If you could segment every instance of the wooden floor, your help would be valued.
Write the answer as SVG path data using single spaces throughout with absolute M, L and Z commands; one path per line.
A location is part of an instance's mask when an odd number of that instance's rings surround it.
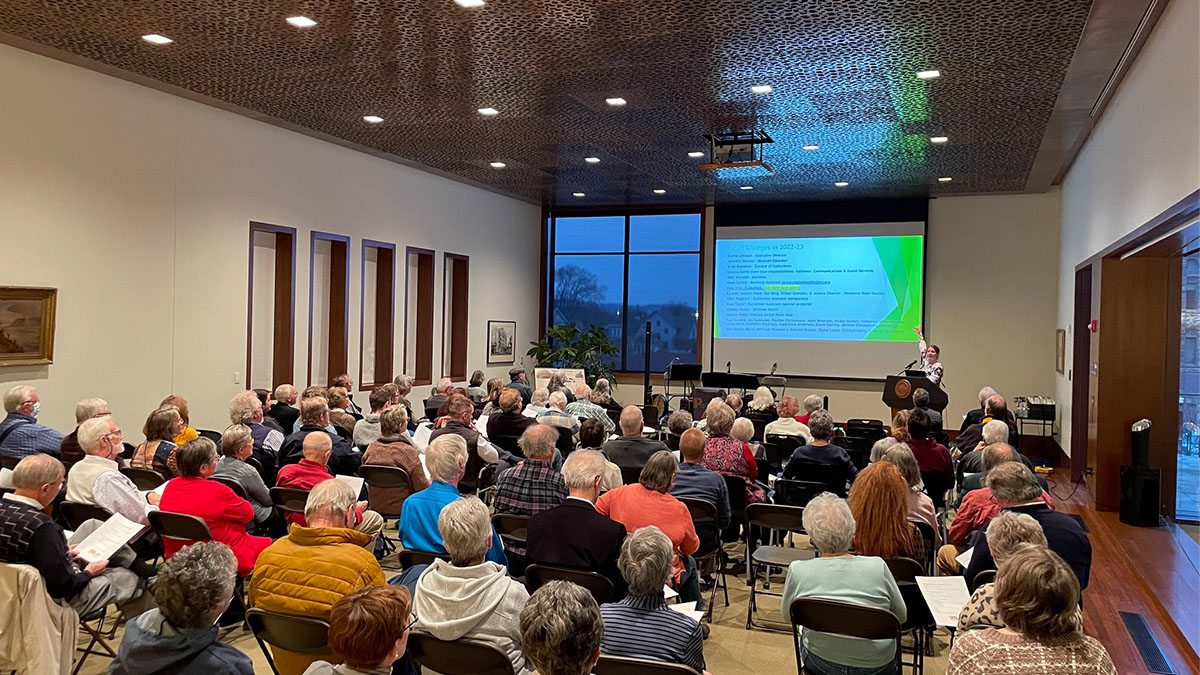
M 1133 527 L 1120 522 L 1115 511 L 1097 511 L 1085 487 L 1081 486 L 1069 500 L 1064 499 L 1075 487 L 1062 480 L 1051 480 L 1058 510 L 1080 515 L 1088 528 L 1093 554 L 1089 588 L 1085 591 L 1084 625 L 1086 633 L 1098 639 L 1107 648 L 1119 673 L 1149 673 L 1118 614 L 1122 611 L 1142 613 L 1175 673 L 1200 673 L 1200 658 L 1196 655 L 1200 645 L 1200 573 L 1198 569 L 1200 546 L 1174 525 L 1151 528 Z

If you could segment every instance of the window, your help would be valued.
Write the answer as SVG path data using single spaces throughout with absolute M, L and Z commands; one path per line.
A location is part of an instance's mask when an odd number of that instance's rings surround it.
M 645 361 L 644 325 L 651 322 L 650 371 L 662 371 L 676 358 L 683 363 L 698 363 L 698 342 L 701 215 L 697 212 L 641 215 L 555 216 L 550 219 L 549 312 L 551 326 L 574 323 L 581 328 L 600 326 L 621 350 L 612 365 L 617 371 L 642 371 Z

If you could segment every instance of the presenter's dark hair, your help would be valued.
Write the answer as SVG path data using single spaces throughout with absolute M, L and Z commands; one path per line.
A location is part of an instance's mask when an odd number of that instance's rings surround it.
M 909 434 L 913 439 L 922 440 L 928 438 L 930 430 L 930 418 L 927 412 L 920 408 L 914 408 L 910 413 L 908 420 L 908 430 Z

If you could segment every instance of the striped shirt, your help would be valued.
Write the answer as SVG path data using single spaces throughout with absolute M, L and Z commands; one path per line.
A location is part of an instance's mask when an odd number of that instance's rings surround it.
M 561 473 L 553 468 L 550 462 L 526 459 L 522 464 L 505 470 L 498 476 L 494 505 L 495 513 L 503 513 L 523 515 L 532 515 L 558 506 L 569 495 Z M 525 547 L 513 545 L 506 539 L 504 545 L 506 553 L 525 556 Z
M 601 652 L 608 655 L 641 658 L 686 665 L 700 672 L 705 670 L 702 629 L 697 621 L 669 608 L 661 594 L 641 596 L 628 596 L 619 602 L 602 605 L 600 609 L 604 624 Z
M 59 458 L 64 435 L 53 429 L 37 423 L 34 417 L 17 413 L 9 413 L 0 424 L 0 434 L 8 432 L 0 446 L 0 454 L 9 457 L 23 457 L 41 453 L 49 454 Z

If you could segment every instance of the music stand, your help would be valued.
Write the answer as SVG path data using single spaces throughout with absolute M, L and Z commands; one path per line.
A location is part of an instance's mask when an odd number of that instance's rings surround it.
M 668 367 L 664 379 L 664 389 L 668 403 L 676 396 L 686 401 L 691 395 L 694 389 L 694 383 L 701 379 L 702 366 L 698 363 L 694 364 L 674 363 Z M 672 394 L 670 388 L 670 382 L 683 382 L 683 394 Z

